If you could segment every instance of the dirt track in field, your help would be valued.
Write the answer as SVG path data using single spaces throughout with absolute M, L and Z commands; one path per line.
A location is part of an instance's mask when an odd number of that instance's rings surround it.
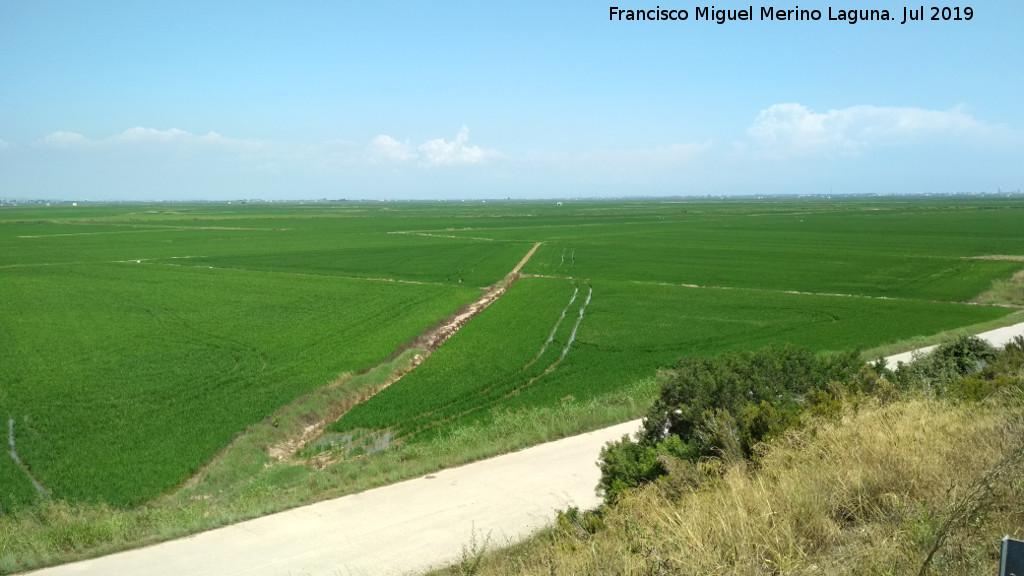
M 403 349 L 416 348 L 422 350 L 408 365 L 401 368 L 382 384 L 355 399 L 349 399 L 333 408 L 327 415 L 304 427 L 301 434 L 285 439 L 269 447 L 267 451 L 272 458 L 281 461 L 289 459 L 301 448 L 321 435 L 325 427 L 339 418 L 357 404 L 366 401 L 403 377 L 427 358 L 471 319 L 495 302 L 518 279 L 520 271 L 530 260 L 542 243 L 538 241 L 520 261 L 502 280 L 488 288 L 478 299 L 467 305 L 408 344 Z M 315 460 L 309 463 L 322 468 L 327 462 Z

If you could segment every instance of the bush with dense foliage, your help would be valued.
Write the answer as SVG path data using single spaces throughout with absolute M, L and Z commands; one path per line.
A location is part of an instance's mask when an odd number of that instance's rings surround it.
M 627 437 L 606 447 L 601 456 L 602 479 L 600 487 L 611 501 L 625 489 L 654 480 L 667 473 L 666 460 L 675 459 L 692 462 L 711 456 L 731 459 L 752 457 L 757 444 L 798 423 L 801 413 L 809 406 L 826 408 L 834 399 L 835 392 L 829 390 L 829 383 L 852 379 L 861 365 L 856 351 L 820 357 L 808 351 L 789 347 L 771 347 L 755 352 L 735 352 L 712 358 L 683 358 L 673 369 L 662 372 L 662 392 L 645 419 L 639 440 L 633 441 Z
M 768 348 L 752 353 L 730 353 L 716 358 L 684 358 L 672 369 L 663 372 L 661 394 L 648 413 L 637 441 L 626 437 L 603 448 L 600 461 L 602 477 L 599 487 L 610 503 L 626 490 L 656 480 L 687 463 L 696 464 L 711 458 L 726 462 L 756 460 L 758 445 L 799 424 L 807 416 L 838 417 L 845 399 L 855 405 L 869 397 L 886 404 L 902 393 L 917 391 L 938 397 L 978 401 L 1003 388 L 1018 386 L 1024 379 L 1024 338 L 1019 337 L 999 352 L 976 336 L 963 336 L 940 345 L 930 353 L 890 369 L 882 360 L 863 366 L 856 352 L 818 356 L 808 351 L 788 347 Z

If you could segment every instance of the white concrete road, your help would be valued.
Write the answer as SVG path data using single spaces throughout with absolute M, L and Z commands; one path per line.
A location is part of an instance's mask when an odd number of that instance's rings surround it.
M 420 478 L 284 512 L 149 547 L 33 572 L 37 576 L 99 575 L 196 576 L 284 576 L 351 576 L 420 573 L 430 568 L 459 561 L 465 544 L 475 535 L 478 541 L 488 537 L 491 545 L 502 545 L 520 538 L 550 523 L 556 510 L 572 506 L 589 509 L 600 502 L 594 490 L 600 475 L 595 461 L 603 444 L 639 430 L 640 420 L 538 446 Z M 1023 323 L 980 334 L 998 347 L 1024 332 Z M 909 354 L 887 357 L 891 367 L 898 360 L 909 360 Z
M 488 537 L 492 546 L 500 546 L 519 539 L 552 522 L 554 511 L 575 505 L 587 509 L 600 503 L 595 491 L 600 474 L 595 462 L 603 444 L 639 429 L 640 421 L 634 421 L 440 472 L 424 477 L 271 515 L 149 547 L 33 572 L 37 576 L 97 575 L 198 576 L 314 575 L 347 576 L 415 573 L 460 560 L 463 548 L 475 534 L 479 542 Z
M 1017 324 L 1000 328 L 978 334 L 978 336 L 986 340 L 996 347 L 1001 347 L 1013 340 L 1017 336 L 1024 336 L 1024 323 Z M 926 353 L 932 351 L 937 346 L 928 346 L 917 350 L 894 355 L 886 357 L 887 366 L 892 369 L 896 368 L 898 362 L 909 363 L 915 353 Z

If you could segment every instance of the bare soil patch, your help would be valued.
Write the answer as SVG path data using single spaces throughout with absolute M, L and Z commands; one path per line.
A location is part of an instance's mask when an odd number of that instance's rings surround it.
M 395 371 L 391 376 L 379 385 L 354 396 L 349 396 L 342 401 L 331 406 L 330 410 L 324 415 L 317 417 L 315 421 L 303 427 L 301 434 L 287 438 L 280 442 L 271 446 L 267 450 L 268 455 L 275 460 L 280 461 L 288 460 L 301 448 L 321 435 L 325 426 L 336 420 L 356 405 L 367 400 L 400 379 L 410 371 L 423 362 L 426 357 L 421 354 L 416 354 L 411 362 Z M 332 383 L 332 386 L 336 386 L 340 383 Z
M 1024 262 L 1024 255 L 983 255 L 971 257 L 971 259 L 984 260 L 1007 261 Z
M 459 236 L 448 234 L 429 233 L 425 232 L 402 231 L 387 232 L 391 234 L 410 235 L 428 237 L 468 240 L 475 240 L 493 242 L 493 238 L 466 236 Z

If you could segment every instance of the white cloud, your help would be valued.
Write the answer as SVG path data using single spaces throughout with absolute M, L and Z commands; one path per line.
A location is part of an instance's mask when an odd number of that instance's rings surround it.
M 375 163 L 383 161 L 398 162 L 409 162 L 416 161 L 423 166 L 430 167 L 479 164 L 501 156 L 497 151 L 468 144 L 469 136 L 469 128 L 463 125 L 453 141 L 447 141 L 442 138 L 429 140 L 415 147 L 407 141 L 403 143 L 389 135 L 381 134 L 374 138 L 365 149 L 368 161 Z
M 434 139 L 426 142 L 418 147 L 421 162 L 430 167 L 448 165 L 477 164 L 499 156 L 497 151 L 485 149 L 475 146 L 468 145 L 469 133 L 468 127 L 462 126 L 454 141 L 446 141 L 442 139 Z
M 38 147 L 49 148 L 72 148 L 85 147 L 94 143 L 81 134 L 73 132 L 59 131 L 50 134 L 35 142 L 34 145 Z
M 797 103 L 774 104 L 761 112 L 747 131 L 756 155 L 775 158 L 808 155 L 847 156 L 857 155 L 871 147 L 907 143 L 924 137 L 945 134 L 959 134 L 980 133 L 990 129 L 959 108 L 945 111 L 895 107 L 856 106 L 819 113 Z M 746 149 L 746 144 L 739 144 L 740 149 Z
M 128 145 L 146 143 L 159 143 L 182 142 L 192 141 L 196 138 L 189 133 L 182 130 L 171 128 L 173 129 L 163 131 L 150 128 L 138 127 L 133 127 L 107 139 L 105 143 Z
M 50 148 L 127 147 L 145 145 L 171 145 L 196 147 L 200 146 L 233 149 L 253 149 L 265 147 L 268 143 L 259 140 L 227 138 L 215 132 L 209 132 L 204 135 L 197 135 L 178 129 L 160 130 L 142 127 L 134 127 L 112 136 L 99 140 L 90 139 L 79 133 L 62 131 L 54 132 L 36 141 L 33 146 L 44 148 Z
M 278 166 L 285 164 L 308 165 L 322 170 L 362 164 L 371 165 L 386 162 L 418 163 L 425 167 L 477 164 L 500 156 L 499 152 L 468 144 L 469 130 L 464 125 L 454 140 L 434 139 L 417 146 L 382 133 L 363 148 L 346 141 L 330 141 L 312 145 L 232 138 L 213 132 L 200 135 L 174 128 L 165 130 L 142 127 L 134 127 L 106 138 L 92 139 L 75 132 L 54 132 L 34 142 L 33 147 L 45 149 L 140 150 L 163 150 L 169 147 L 177 151 L 218 150 L 254 163 Z
M 407 161 L 415 159 L 417 155 L 410 144 L 401 142 L 388 135 L 380 135 L 373 139 L 367 148 L 371 160 Z
M 2 139 L 0 139 L 0 152 L 9 149 L 13 147 L 10 143 L 7 142 Z

